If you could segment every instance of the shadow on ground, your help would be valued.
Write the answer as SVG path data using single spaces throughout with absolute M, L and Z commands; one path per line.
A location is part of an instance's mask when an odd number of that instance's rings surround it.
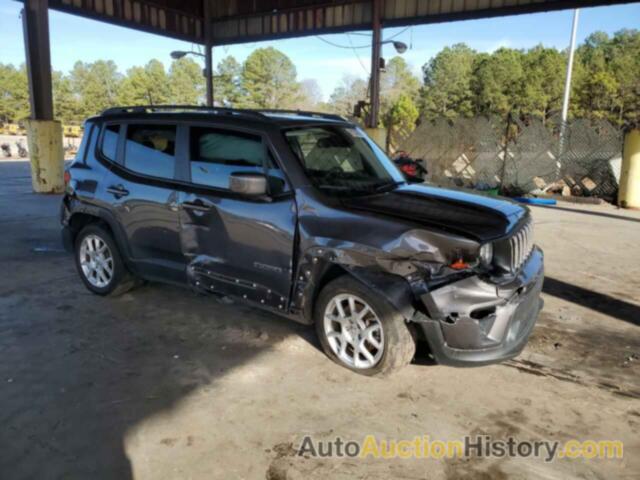
M 626 301 L 615 298 L 609 295 L 585 288 L 551 277 L 546 277 L 544 283 L 543 291 L 547 294 L 579 305 L 634 325 L 640 326 L 640 306 Z
M 611 214 L 611 213 L 597 211 L 591 210 L 587 210 L 578 208 L 564 207 L 556 205 L 552 206 L 539 205 L 535 205 L 535 208 L 542 208 L 546 209 L 580 214 L 584 215 L 588 215 L 618 220 L 640 223 L 640 218 L 636 218 L 632 216 Z
M 148 417 L 171 410 L 181 399 L 200 388 L 206 388 L 236 368 L 249 362 L 260 362 L 260 355 L 290 335 L 298 335 L 314 343 L 312 329 L 243 306 L 220 304 L 211 297 L 201 297 L 180 288 L 149 285 L 116 299 L 93 296 L 82 285 L 74 269 L 71 256 L 61 251 L 57 218 L 59 196 L 37 196 L 30 193 L 24 170 L 29 165 L 3 161 L 0 165 L 0 222 L 4 232 L 0 239 L 0 259 L 4 273 L 0 280 L 0 470 L 0 478 L 132 478 L 132 470 L 123 445 L 127 431 Z

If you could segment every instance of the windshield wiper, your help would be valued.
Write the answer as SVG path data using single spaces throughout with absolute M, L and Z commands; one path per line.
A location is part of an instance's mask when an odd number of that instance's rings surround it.
M 316 185 L 318 188 L 331 190 L 348 191 L 353 190 L 353 187 L 349 186 L 341 186 L 329 184 L 318 184 Z
M 376 193 L 380 193 L 386 191 L 391 191 L 396 189 L 397 187 L 406 183 L 405 181 L 394 181 L 390 182 L 385 182 L 373 187 L 373 189 Z

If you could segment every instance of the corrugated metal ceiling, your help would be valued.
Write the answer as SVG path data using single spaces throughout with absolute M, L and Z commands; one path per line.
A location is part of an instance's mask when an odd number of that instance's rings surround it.
M 149 32 L 204 44 L 204 13 L 203 2 L 208 1 L 211 13 L 213 45 L 219 45 L 349 31 L 369 29 L 371 22 L 371 1 L 326 0 L 48 0 L 51 8 Z M 631 0 L 607 1 L 593 0 L 382 0 L 383 26 L 398 26 L 439 22 L 569 8 L 631 2 Z

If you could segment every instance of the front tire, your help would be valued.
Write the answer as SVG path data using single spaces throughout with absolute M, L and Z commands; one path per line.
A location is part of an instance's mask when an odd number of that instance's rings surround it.
M 84 284 L 91 292 L 105 296 L 117 296 L 131 289 L 135 284 L 134 279 L 125 266 L 116 244 L 108 230 L 97 224 L 92 224 L 83 228 L 78 235 L 75 242 L 75 261 L 78 272 Z
M 394 308 L 359 282 L 348 276 L 342 276 L 326 285 L 321 292 L 315 305 L 314 318 L 317 333 L 324 351 L 336 363 L 360 374 L 372 376 L 383 376 L 400 369 L 411 362 L 415 354 L 416 343 L 402 315 Z

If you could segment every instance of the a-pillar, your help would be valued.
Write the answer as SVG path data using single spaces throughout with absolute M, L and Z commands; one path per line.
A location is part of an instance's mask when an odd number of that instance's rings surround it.
M 62 124 L 54 120 L 53 107 L 48 16 L 48 0 L 24 0 L 23 23 L 31 115 L 25 124 L 27 130 L 33 189 L 39 193 L 61 193 L 64 189 L 64 161 L 62 139 Z

